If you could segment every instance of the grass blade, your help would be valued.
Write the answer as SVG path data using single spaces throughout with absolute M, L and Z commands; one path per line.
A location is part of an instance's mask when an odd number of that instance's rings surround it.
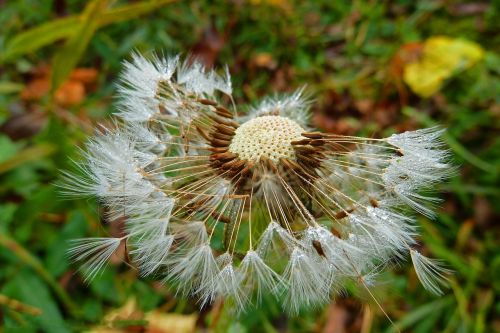
M 52 93 L 64 82 L 78 62 L 80 58 L 83 54 L 98 27 L 98 23 L 97 18 L 108 5 L 108 0 L 94 0 L 89 3 L 85 9 L 80 21 L 80 25 L 74 35 L 70 38 L 59 52 L 57 52 L 53 59 L 52 86 Z
M 20 33 L 11 39 L 7 44 L 4 51 L 0 56 L 0 62 L 5 62 L 14 58 L 37 50 L 40 48 L 53 43 L 58 40 L 72 37 L 80 25 L 81 21 L 80 15 L 76 15 L 54 20 Z M 153 11 L 167 4 L 175 2 L 178 0 L 156 0 L 132 4 L 109 10 L 104 12 L 97 18 L 98 28 L 115 23 L 129 20 Z

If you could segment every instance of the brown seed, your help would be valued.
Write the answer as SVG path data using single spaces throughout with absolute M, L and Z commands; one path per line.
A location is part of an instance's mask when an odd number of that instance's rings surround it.
M 402 150 L 400 149 L 396 149 L 398 150 L 395 150 L 396 155 L 400 156 L 400 157 L 404 156 L 404 154 Z
M 204 99 L 198 99 L 198 102 L 205 105 L 216 106 L 218 103 L 212 100 Z
M 208 150 L 213 152 L 214 153 L 224 153 L 228 151 L 228 148 L 226 147 L 211 147 L 209 148 L 208 149 Z
M 235 185 L 237 181 L 238 180 L 240 179 L 238 170 L 228 169 L 229 170 L 225 170 L 224 176 L 227 180 L 231 181 L 232 184 Z
M 278 170 L 272 161 L 267 157 L 263 155 L 260 157 L 260 161 L 262 165 L 270 171 L 275 172 L 273 173 L 278 173 Z
M 333 235 L 338 238 L 341 238 L 341 235 L 339 231 L 332 227 L 330 230 Z
M 197 125 L 195 125 L 195 127 L 197 131 L 206 141 L 210 142 L 211 139 L 207 133 L 201 128 Z
M 307 156 L 303 154 L 299 153 L 298 155 L 297 153 L 297 159 L 298 161 L 306 166 L 312 167 L 315 168 L 319 167 L 321 164 L 321 162 L 313 157 Z
M 231 119 L 226 118 L 222 118 L 218 116 L 212 115 L 211 114 L 210 118 L 219 123 L 233 128 L 235 129 L 239 127 L 239 124 L 235 121 Z
M 160 114 L 166 114 L 167 112 L 167 110 L 161 103 L 158 107 L 158 108 L 160 112 Z
M 296 140 L 291 142 L 292 145 L 306 145 L 310 143 L 312 141 L 309 139 L 304 139 L 300 140 Z
M 319 132 L 306 132 L 301 134 L 303 136 L 312 139 L 321 139 L 323 136 L 323 134 Z
M 251 161 L 247 161 L 246 165 L 241 172 L 241 177 L 245 177 L 251 172 L 254 165 L 255 164 Z
M 236 129 L 241 125 L 235 121 L 231 120 L 229 120 L 227 121 L 229 125 Z
M 325 253 L 322 247 L 320 242 L 317 240 L 313 240 L 312 243 L 313 246 L 317 252 L 320 256 L 326 257 Z
M 224 153 L 220 153 L 212 154 L 209 159 L 213 160 L 228 161 L 233 159 L 237 157 L 237 155 L 231 152 L 228 151 Z
M 232 119 L 233 119 L 233 116 L 219 111 L 217 110 L 214 112 L 221 117 Z
M 210 141 L 210 144 L 215 147 L 228 147 L 230 143 L 230 141 L 226 140 L 215 139 L 215 138 Z
M 314 154 L 314 157 L 319 160 L 323 160 L 326 159 L 325 153 L 324 155 L 321 151 L 317 150 L 316 151 Z
M 340 219 L 344 218 L 348 216 L 348 214 L 352 213 L 354 210 L 354 208 L 348 208 L 350 209 L 343 210 L 336 213 L 335 217 L 336 219 Z
M 242 160 L 234 159 L 232 160 L 231 160 L 227 162 L 226 162 L 221 166 L 222 168 L 228 170 L 226 169 L 231 169 L 241 161 Z
M 210 163 L 210 165 L 214 168 L 219 168 L 223 163 L 222 161 L 218 160 L 212 160 Z
M 280 163 L 282 163 L 285 168 L 294 170 L 295 169 L 296 169 L 294 165 L 291 164 L 291 161 L 285 158 L 280 158 Z
M 208 117 L 216 123 L 222 123 L 221 118 L 216 115 L 212 114 L 208 114 Z
M 247 179 L 246 177 L 241 176 L 241 172 L 240 175 L 234 182 L 233 180 L 233 186 L 238 187 L 242 187 L 245 183 Z
M 232 115 L 232 112 L 228 110 L 228 109 L 221 105 L 217 105 L 215 108 L 217 109 L 215 110 L 222 112 Z
M 335 216 L 336 219 L 342 219 L 346 217 L 347 217 L 348 213 L 345 211 L 341 211 L 335 214 Z
M 238 171 L 244 168 L 246 164 L 246 160 L 239 160 L 235 162 L 234 165 L 231 166 L 231 169 Z
M 218 132 L 214 132 L 211 134 L 212 138 L 223 140 L 230 141 L 232 138 L 232 136 L 226 135 Z
M 299 153 L 308 155 L 309 154 L 313 154 L 317 152 L 317 151 L 314 147 L 308 146 L 301 146 L 297 147 L 294 147 L 296 151 L 297 152 Z
M 228 110 L 225 108 L 221 106 L 216 106 L 216 113 L 221 116 L 232 119 L 234 117 L 232 113 Z
M 376 208 L 379 207 L 379 202 L 374 198 L 370 197 L 369 200 L 370 204 L 374 207 Z
M 222 124 L 227 126 L 235 128 L 235 129 L 239 127 L 239 124 L 233 120 L 219 117 L 220 116 L 210 114 L 208 117 L 218 124 Z
M 304 171 L 301 166 L 294 161 L 284 158 L 280 158 L 280 162 L 282 163 L 284 167 L 296 172 L 301 173 Z
M 235 133 L 234 128 L 221 124 L 215 124 L 214 126 L 219 132 L 227 135 L 234 136 Z
M 321 139 L 317 139 L 315 140 L 311 140 L 311 142 L 309 144 L 312 146 L 323 146 L 325 143 L 325 141 Z
M 215 108 L 215 110 L 220 111 L 218 112 L 226 113 L 231 116 L 233 115 L 233 113 L 221 105 L 217 105 Z

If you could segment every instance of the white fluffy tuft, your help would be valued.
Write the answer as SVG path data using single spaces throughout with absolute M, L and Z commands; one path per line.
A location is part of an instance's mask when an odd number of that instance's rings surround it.
M 447 279 L 446 275 L 451 273 L 451 271 L 443 267 L 441 263 L 437 260 L 428 258 L 420 254 L 418 251 L 411 249 L 410 252 L 411 257 L 415 271 L 420 281 L 426 290 L 436 295 L 442 295 L 443 293 L 440 287 L 447 286 Z
M 75 239 L 71 241 L 72 247 L 68 250 L 68 254 L 73 261 L 82 262 L 82 266 L 80 268 L 85 278 L 85 282 L 89 282 L 96 277 L 100 273 L 107 263 L 109 259 L 116 251 L 120 245 L 121 241 L 125 238 L 84 238 L 80 239 Z

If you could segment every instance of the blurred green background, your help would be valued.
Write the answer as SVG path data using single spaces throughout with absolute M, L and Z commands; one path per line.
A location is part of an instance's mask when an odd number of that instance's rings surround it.
M 293 1 L 289 0 L 167 1 L 0 0 L 0 331 L 9 332 L 320 332 L 328 333 L 359 332 L 500 332 L 500 194 L 499 185 L 500 155 L 500 21 L 498 1 Z M 62 170 L 70 168 L 70 158 L 79 158 L 77 149 L 98 123 L 108 123 L 113 110 L 115 83 L 123 61 L 134 49 L 147 54 L 152 52 L 196 54 L 207 66 L 229 64 L 237 103 L 247 103 L 267 94 L 292 91 L 305 84 L 315 98 L 313 123 L 319 128 L 336 133 L 376 136 L 438 124 L 449 128 L 445 137 L 460 171 L 450 182 L 438 188 L 444 199 L 435 222 L 420 216 L 423 253 L 440 258 L 455 272 L 443 297 L 433 297 L 420 286 L 409 263 L 381 275 L 372 291 L 395 324 L 391 324 L 367 294 L 351 289 L 324 308 L 312 309 L 292 318 L 284 315 L 276 304 L 268 303 L 237 318 L 219 303 L 200 310 L 193 300 L 176 298 L 173 291 L 152 280 L 142 279 L 116 255 L 103 275 L 87 286 L 65 255 L 69 239 L 102 234 L 101 213 L 95 202 L 62 199 L 54 185 Z M 450 37 L 438 57 L 426 54 L 426 42 L 437 35 Z M 410 64 L 421 64 L 412 80 L 406 76 Z M 471 61 L 466 54 L 471 47 L 480 55 Z

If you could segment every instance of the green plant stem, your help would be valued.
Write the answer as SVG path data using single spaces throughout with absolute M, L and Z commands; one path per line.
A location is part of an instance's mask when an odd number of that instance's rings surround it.
M 0 294 L 0 305 L 6 306 L 8 308 L 14 311 L 22 313 L 26 313 L 35 316 L 42 314 L 42 310 L 36 307 L 26 304 L 23 303 L 17 300 L 9 298 L 9 297 L 3 294 Z
M 49 144 L 38 144 L 38 145 L 22 150 L 11 158 L 1 163 L 0 164 L 0 174 L 4 173 L 13 169 L 25 163 L 40 159 L 53 153 L 57 150 L 53 145 Z
M 25 264 L 31 267 L 53 290 L 65 307 L 71 314 L 74 317 L 78 317 L 78 311 L 76 306 L 67 293 L 44 267 L 41 262 L 20 244 L 6 234 L 4 233 L 0 233 L 0 245 L 10 250 Z

